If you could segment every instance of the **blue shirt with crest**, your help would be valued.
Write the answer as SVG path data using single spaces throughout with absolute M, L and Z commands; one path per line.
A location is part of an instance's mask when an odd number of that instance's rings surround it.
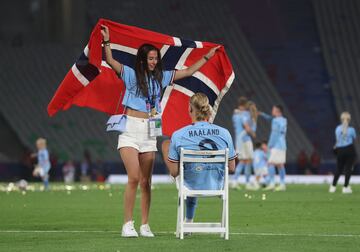
M 268 143 L 268 147 L 271 148 L 281 150 L 286 150 L 287 148 L 286 142 L 287 124 L 287 120 L 286 118 L 282 116 L 276 117 L 271 116 L 265 113 L 261 113 L 262 116 L 266 119 L 270 121 L 271 121 L 271 131 Z
M 122 104 L 126 107 L 143 112 L 149 112 L 146 105 L 149 98 L 155 97 L 154 101 L 154 105 L 157 111 L 161 113 L 160 101 L 161 97 L 161 90 L 169 85 L 173 80 L 176 71 L 163 71 L 163 77 L 160 85 L 152 76 L 149 79 L 148 87 L 149 91 L 149 97 L 143 96 L 141 92 L 138 92 L 137 84 L 137 80 L 135 70 L 128 66 L 123 65 L 120 75 L 121 79 L 124 81 L 126 88 L 125 94 L 123 99 Z
M 261 149 L 257 149 L 254 151 L 253 160 L 253 168 L 256 169 L 261 169 L 265 167 L 267 167 L 267 154 Z
M 50 170 L 51 166 L 50 160 L 49 157 L 49 153 L 47 149 L 40 149 L 37 153 L 38 164 L 46 173 Z
M 179 162 L 180 156 L 180 149 L 183 148 L 189 150 L 222 150 L 228 148 L 229 150 L 229 160 L 233 160 L 236 156 L 231 136 L 228 130 L 219 126 L 204 121 L 200 121 L 184 127 L 174 132 L 171 138 L 171 143 L 169 149 L 168 159 L 173 162 Z M 186 163 L 184 166 L 184 182 L 187 187 L 194 190 L 217 190 L 223 188 L 224 168 L 223 164 L 215 163 Z

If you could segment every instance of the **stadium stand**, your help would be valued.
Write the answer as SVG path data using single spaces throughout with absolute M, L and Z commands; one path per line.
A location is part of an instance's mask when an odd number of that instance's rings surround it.
M 99 159 L 114 161 L 119 161 L 118 153 L 115 149 L 117 137 L 105 132 L 104 127 L 107 118 L 105 114 L 81 108 L 73 108 L 52 118 L 47 117 L 46 107 L 57 87 L 82 50 L 79 46 L 49 44 L 39 46 L 35 45 L 29 46 L 3 48 L 2 54 L 4 59 L 1 63 L 2 70 L 0 77 L 0 82 L 7 85 L 0 85 L 0 111 L 18 135 L 20 139 L 26 147 L 33 148 L 34 140 L 39 136 L 43 136 L 49 139 L 49 148 L 58 155 L 60 160 L 72 159 L 81 160 L 84 150 L 88 149 L 92 152 L 94 160 Z M 253 51 L 235 19 L 230 6 L 225 3 L 213 0 L 204 5 L 199 2 L 187 1 L 167 1 L 153 6 L 151 2 L 127 1 L 121 2 L 112 0 L 104 2 L 92 1 L 87 2 L 88 24 L 90 29 L 100 17 L 165 33 L 199 40 L 214 41 L 225 45 L 231 59 L 236 75 L 236 79 L 229 93 L 225 96 L 215 121 L 220 125 L 226 127 L 232 132 L 231 116 L 236 105 L 237 99 L 240 95 L 246 95 L 257 103 L 260 109 L 269 112 L 273 104 L 285 104 L 285 113 L 289 120 L 288 142 L 289 146 L 288 158 L 290 162 L 295 161 L 298 153 L 303 149 L 311 152 L 312 146 L 309 140 L 293 116 L 286 107 L 284 100 L 279 95 Z M 260 120 L 258 138 L 262 139 L 267 138 L 269 131 L 269 125 Z M 176 10 L 186 9 L 188 14 L 184 16 Z M 212 22 L 215 17 L 222 22 Z M 171 12 L 173 15 L 164 15 Z
M 323 159 L 334 158 L 330 147 L 334 142 L 333 134 L 333 130 L 338 121 L 332 93 L 329 84 L 329 77 L 321 50 L 321 44 L 317 29 L 312 0 L 294 1 L 275 1 L 255 0 L 243 5 L 241 1 L 233 1 L 235 16 L 259 60 L 265 68 L 270 79 L 291 112 L 295 116 L 297 121 L 321 155 Z
M 330 74 L 331 86 L 335 102 L 338 115 L 347 110 L 352 114 L 353 124 L 358 132 L 360 121 L 360 111 L 359 107 L 360 87 L 360 64 L 359 60 L 360 56 L 360 22 L 359 18 L 360 12 L 360 5 L 359 1 L 353 0 L 344 1 L 338 0 L 328 1 L 314 0 L 313 3 L 316 14 L 316 18 L 326 64 Z M 356 143 L 358 155 L 360 152 L 360 143 L 358 138 Z
M 234 16 L 231 6 L 227 3 L 211 0 L 205 5 L 191 1 L 167 1 L 166 3 L 153 5 L 152 2 L 142 2 L 138 1 L 124 2 L 120 5 L 115 1 L 109 1 L 104 5 L 96 1 L 91 1 L 89 5 L 89 17 L 94 25 L 100 17 L 105 17 L 120 22 L 124 22 L 128 24 L 143 27 L 176 36 L 186 37 L 197 40 L 218 42 L 224 44 L 231 59 L 234 69 L 236 78 L 230 91 L 225 97 L 215 120 L 216 123 L 227 128 L 232 132 L 232 125 L 231 118 L 233 110 L 236 106 L 237 98 L 241 95 L 245 95 L 252 99 L 258 104 L 259 108 L 268 112 L 273 104 L 283 104 L 285 107 L 285 113 L 289 120 L 289 131 L 288 135 L 289 151 L 288 159 L 292 161 L 296 160 L 296 156 L 302 148 L 310 152 L 312 151 L 312 146 L 309 140 L 293 116 L 286 107 L 285 102 L 279 95 L 253 51 Z M 263 139 L 267 138 L 269 131 L 269 127 L 264 121 L 260 121 L 258 135 L 259 139 Z M 187 10 L 187 16 L 181 15 L 179 10 Z M 170 11 L 173 15 L 167 15 L 165 20 L 161 20 L 166 16 L 162 13 L 169 13 Z M 215 18 L 221 20 L 221 22 L 211 22 Z M 109 8 L 109 6 L 119 6 L 115 8 Z M 151 19 L 151 27 L 147 25 Z M 158 13 L 154 16 L 150 13 Z M 202 30 L 201 34 L 198 30 Z
M 4 55 L 6 64 L 1 66 L 4 71 L 0 74 L 1 82 L 8 85 L 1 85 L 0 90 L 2 95 L 0 103 L 1 108 L 1 112 L 18 135 L 26 147 L 32 148 L 37 137 L 42 136 L 48 138 L 50 148 L 55 151 L 61 160 L 74 159 L 81 160 L 83 151 L 90 148 L 94 154 L 95 159 L 99 158 L 109 160 L 114 160 L 118 157 L 114 147 L 116 140 L 104 132 L 105 124 L 107 116 L 101 113 L 78 108 L 71 109 L 65 113 L 60 113 L 53 118 L 49 118 L 46 111 L 47 105 L 59 84 L 71 66 L 71 62 L 74 62 L 76 58 L 73 48 L 67 48 L 63 46 L 55 45 L 47 45 L 49 46 L 35 47 L 11 48 L 11 50 L 5 50 Z M 78 54 L 81 50 L 76 50 Z

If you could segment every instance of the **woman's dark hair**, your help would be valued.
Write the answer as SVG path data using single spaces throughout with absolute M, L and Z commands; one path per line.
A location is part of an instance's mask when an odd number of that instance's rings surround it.
M 283 110 L 284 110 L 282 105 L 278 105 L 280 104 L 276 105 L 273 105 L 277 108 L 277 110 L 278 108 L 281 113 L 282 114 L 283 114 Z
M 144 44 L 139 47 L 136 57 L 135 68 L 136 77 L 137 81 L 137 93 L 139 96 L 140 92 L 147 98 L 149 94 L 148 85 L 148 80 L 145 78 L 149 78 L 151 75 L 155 79 L 158 85 L 160 85 L 160 90 L 162 90 L 162 84 L 163 72 L 160 50 L 154 46 L 150 44 Z M 153 71 L 149 71 L 147 61 L 147 56 L 150 51 L 156 51 L 158 56 L 158 61 Z

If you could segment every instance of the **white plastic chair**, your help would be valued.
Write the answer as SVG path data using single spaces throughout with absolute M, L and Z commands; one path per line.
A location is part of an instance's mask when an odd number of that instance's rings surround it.
M 176 237 L 183 239 L 184 237 L 184 232 L 197 233 L 220 233 L 227 241 L 229 238 L 229 203 L 228 180 L 228 149 L 211 151 L 200 151 L 186 150 L 181 147 L 179 174 L 178 209 L 177 218 Z M 224 187 L 220 190 L 190 190 L 184 186 L 184 163 L 224 163 Z M 188 223 L 184 221 L 184 203 L 187 197 L 220 197 L 222 200 L 222 217 L 221 222 L 196 222 Z M 203 157 L 208 156 L 210 157 Z

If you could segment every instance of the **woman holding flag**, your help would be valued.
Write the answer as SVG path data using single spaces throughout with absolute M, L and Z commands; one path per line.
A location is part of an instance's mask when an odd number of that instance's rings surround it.
M 125 132 L 119 135 L 118 144 L 118 149 L 128 175 L 128 182 L 126 186 L 124 197 L 124 224 L 122 228 L 122 237 L 138 237 L 138 234 L 134 227 L 133 212 L 137 188 L 140 184 L 141 192 L 141 214 L 142 222 L 140 228 L 140 235 L 144 237 L 154 237 L 148 224 L 148 220 L 151 197 L 151 176 L 155 158 L 156 144 L 156 135 L 153 134 L 155 127 L 162 121 L 159 117 L 161 110 L 160 102 L 161 102 L 162 89 L 171 84 L 174 80 L 178 80 L 192 75 L 204 65 L 215 53 L 219 47 L 213 48 L 205 55 L 195 63 L 186 69 L 175 71 L 164 71 L 162 67 L 161 55 L 159 49 L 150 44 L 144 44 L 137 50 L 136 60 L 134 69 L 122 64 L 113 58 L 110 46 L 110 34 L 107 26 L 102 25 L 102 30 L 103 42 L 105 49 L 105 56 L 107 64 L 111 67 L 124 82 L 126 89 L 122 103 L 125 109 L 127 115 L 126 128 Z M 149 122 L 155 122 L 151 125 Z

